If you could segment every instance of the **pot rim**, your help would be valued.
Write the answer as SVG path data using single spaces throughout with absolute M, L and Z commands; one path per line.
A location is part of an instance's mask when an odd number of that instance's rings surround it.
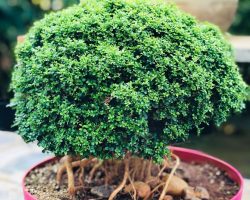
M 234 167 L 230 164 L 226 162 L 225 161 L 198 150 L 191 149 L 179 147 L 175 147 L 171 146 L 170 149 L 174 152 L 189 155 L 186 157 L 192 157 L 192 161 L 200 162 L 204 163 L 204 161 L 208 161 L 206 162 L 209 163 L 227 172 L 228 176 L 239 185 L 239 189 L 237 193 L 230 199 L 233 200 L 240 200 L 242 197 L 244 185 L 244 180 L 240 172 Z M 181 159 L 184 160 L 186 160 L 182 157 Z
M 181 160 L 190 161 L 194 161 L 204 163 L 205 160 L 208 163 L 212 164 L 227 172 L 228 176 L 236 182 L 237 182 L 239 186 L 239 190 L 238 191 L 231 200 L 240 200 L 243 192 L 244 181 L 242 176 L 238 170 L 228 163 L 220 159 L 200 151 L 186 148 L 170 146 L 170 150 L 174 153 L 181 155 L 186 155 L 184 158 L 181 156 Z M 29 173 L 36 168 L 56 159 L 56 157 L 50 157 L 34 165 L 27 170 L 24 175 L 22 181 L 22 188 L 24 193 L 25 199 L 26 200 L 38 200 L 38 199 L 29 193 L 25 185 L 25 180 Z M 187 158 L 192 157 L 192 160 L 191 160 Z

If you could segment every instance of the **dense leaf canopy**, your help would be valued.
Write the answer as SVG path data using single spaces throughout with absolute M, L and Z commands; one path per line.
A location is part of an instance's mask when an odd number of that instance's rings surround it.
M 79 5 L 46 16 L 43 20 L 36 22 L 27 35 L 24 43 L 18 45 L 16 52 L 18 62 L 14 72 L 12 86 L 15 92 L 14 102 L 16 110 L 16 123 L 19 128 L 19 134 L 28 142 L 37 140 L 44 150 L 53 152 L 57 155 L 71 154 L 86 157 L 92 155 L 100 158 L 121 157 L 127 152 L 146 158 L 151 157 L 155 160 L 159 160 L 168 152 L 167 145 L 186 139 L 191 132 L 199 132 L 205 124 L 212 122 L 219 124 L 224 121 L 233 112 L 240 111 L 244 106 L 244 102 L 246 86 L 242 79 L 234 62 L 230 46 L 217 28 L 209 24 L 200 24 L 192 17 L 178 10 L 175 6 L 171 5 L 152 3 L 148 1 L 110 0 L 86 0 Z

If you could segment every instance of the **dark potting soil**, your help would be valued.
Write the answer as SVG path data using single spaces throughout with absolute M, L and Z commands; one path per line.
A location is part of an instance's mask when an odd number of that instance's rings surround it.
M 30 173 L 26 179 L 26 187 L 30 193 L 38 198 L 38 200 L 69 200 L 73 199 L 78 200 L 107 200 L 108 198 L 101 197 L 102 195 L 97 196 L 99 191 L 93 192 L 93 187 L 103 185 L 103 175 L 101 171 L 96 171 L 95 181 L 91 183 L 85 182 L 85 187 L 80 189 L 77 193 L 76 197 L 73 198 L 68 195 L 67 190 L 67 179 L 66 175 L 63 176 L 62 185 L 59 187 L 56 182 L 56 172 L 59 165 L 58 161 L 47 164 L 41 168 L 37 168 L 30 172 Z M 199 186 L 204 188 L 208 191 L 210 196 L 210 200 L 229 200 L 236 194 L 239 189 L 239 187 L 235 182 L 231 180 L 225 172 L 216 167 L 209 164 L 188 163 L 182 162 L 181 163 L 176 173 L 176 175 L 182 178 L 187 181 L 190 186 L 195 187 Z M 132 200 L 131 195 L 120 192 L 116 198 L 116 200 Z M 87 179 L 90 169 L 86 168 L 85 171 L 85 177 L 87 181 Z M 114 187 L 112 186 L 109 186 L 105 189 L 113 191 Z M 183 200 L 183 198 L 175 197 L 174 200 Z M 74 182 L 79 183 L 77 176 Z M 156 196 L 153 200 L 159 199 Z M 124 175 L 121 173 L 121 177 Z

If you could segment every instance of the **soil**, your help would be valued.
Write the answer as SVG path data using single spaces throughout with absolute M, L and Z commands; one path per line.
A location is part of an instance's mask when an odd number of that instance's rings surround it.
M 69 196 L 67 190 L 67 176 L 63 175 L 62 183 L 59 187 L 56 182 L 56 172 L 59 165 L 59 161 L 54 161 L 34 170 L 30 172 L 26 179 L 26 187 L 30 193 L 38 198 L 38 200 L 69 200 L 73 199 L 78 200 L 107 200 L 107 197 L 116 186 L 122 178 L 123 174 L 119 172 L 119 176 L 118 180 L 113 180 L 112 185 L 104 186 L 104 174 L 102 170 L 97 171 L 95 176 L 92 182 L 88 184 L 88 174 L 92 166 L 88 166 L 85 168 L 84 179 L 85 179 L 84 186 L 79 190 L 74 198 Z M 190 186 L 195 187 L 199 186 L 204 188 L 208 191 L 211 200 L 229 200 L 236 194 L 240 187 L 232 180 L 228 176 L 225 172 L 216 167 L 206 163 L 202 164 L 194 163 L 189 163 L 181 162 L 175 175 L 182 178 L 187 181 Z M 132 200 L 132 197 L 128 194 L 121 192 L 117 195 L 116 200 Z M 79 182 L 77 174 L 75 178 L 76 186 Z M 174 200 L 181 200 L 184 198 L 178 197 L 174 197 Z M 154 197 L 153 200 L 159 199 L 158 197 Z M 75 174 L 79 173 L 75 170 Z

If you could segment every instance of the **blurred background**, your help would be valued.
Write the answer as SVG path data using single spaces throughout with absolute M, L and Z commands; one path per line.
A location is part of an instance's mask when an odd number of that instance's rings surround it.
M 14 113 L 10 108 L 6 107 L 13 95 L 11 91 L 9 91 L 9 86 L 11 79 L 11 73 L 15 64 L 14 49 L 16 42 L 17 35 L 25 34 L 34 21 L 43 17 L 43 15 L 52 11 L 56 11 L 77 3 L 80 0 L 0 0 L 0 130 L 16 131 L 11 126 L 14 117 Z M 176 144 L 178 145 L 202 150 L 213 155 L 215 155 L 229 162 L 237 167 L 242 172 L 244 176 L 250 178 L 250 103 L 247 103 L 245 111 L 239 115 L 236 115 L 232 117 L 224 124 L 220 127 L 215 127 L 212 125 L 204 130 L 204 134 L 199 137 L 193 136 L 184 144 Z M 213 9 L 212 12 L 216 11 L 221 14 L 224 12 L 228 14 L 226 8 L 228 5 L 232 9 L 237 9 L 236 13 L 232 11 L 232 24 L 230 28 L 225 27 L 230 34 L 239 36 L 242 35 L 250 35 L 250 0 L 227 0 L 221 0 L 223 1 L 222 7 Z M 238 65 L 245 81 L 250 85 L 250 62 L 243 62 L 238 63 Z M 188 0 L 181 0 L 180 5 L 185 7 L 185 11 Z M 195 7 L 197 7 L 197 1 L 204 2 L 200 0 L 196 0 Z M 220 2 L 220 0 L 213 0 L 213 2 Z M 201 7 L 195 8 L 201 11 Z M 226 24 L 222 20 L 222 25 Z M 214 16 L 218 19 L 219 19 L 219 16 Z M 230 3 L 232 1 L 233 8 Z M 195 1 L 195 0 L 190 0 L 190 2 Z M 248 45 L 250 47 L 250 41 Z M 205 5 L 207 10 L 207 5 Z

